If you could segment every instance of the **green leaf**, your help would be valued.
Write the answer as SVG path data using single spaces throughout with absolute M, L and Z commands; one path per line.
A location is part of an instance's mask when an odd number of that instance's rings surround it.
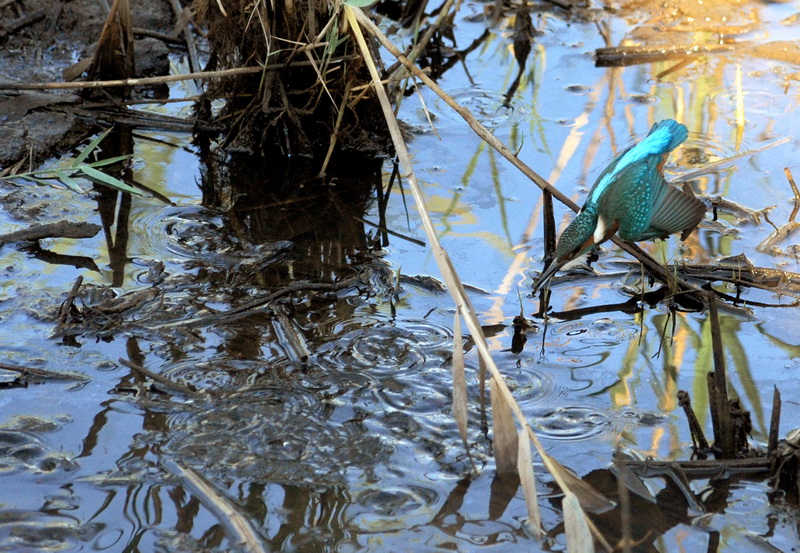
M 84 149 L 72 163 L 72 167 L 76 168 L 81 165 L 84 161 L 98 146 L 101 141 L 107 136 L 111 129 L 110 128 L 100 134 Z
M 378 0 L 345 0 L 344 4 L 349 6 L 363 8 L 371 5 Z
M 85 165 L 87 166 L 92 167 L 99 167 L 109 165 L 123 161 L 128 160 L 131 156 L 129 155 L 121 155 L 123 156 L 118 156 L 99 160 Z
M 137 189 L 132 187 L 119 179 L 87 165 L 77 168 L 86 175 L 86 177 L 93 181 L 124 192 L 128 192 L 136 195 L 143 196 L 144 194 Z
M 80 186 L 76 180 L 74 179 L 63 170 L 56 170 L 55 173 L 60 181 L 69 188 L 77 193 L 84 194 L 85 192 Z

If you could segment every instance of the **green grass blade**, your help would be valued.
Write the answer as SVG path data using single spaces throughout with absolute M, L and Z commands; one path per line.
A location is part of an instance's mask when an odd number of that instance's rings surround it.
M 134 188 L 117 178 L 107 174 L 86 164 L 78 168 L 85 176 L 93 181 L 121 191 L 141 196 L 145 195 L 142 192 Z
M 60 181 L 66 186 L 70 189 L 80 194 L 84 194 L 85 192 L 80 186 L 77 181 L 64 171 L 62 170 L 56 170 L 55 173 Z
M 78 168 L 85 160 L 98 146 L 101 141 L 107 136 L 111 129 L 107 129 L 107 130 L 98 135 L 78 156 L 73 162 L 72 165 L 73 168 Z
M 123 155 L 119 156 L 103 159 L 90 163 L 84 165 L 95 168 L 99 167 L 109 165 L 123 161 L 128 160 L 131 156 L 129 155 Z

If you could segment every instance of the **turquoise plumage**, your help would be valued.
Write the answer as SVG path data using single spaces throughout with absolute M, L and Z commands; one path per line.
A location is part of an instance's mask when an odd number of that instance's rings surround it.
M 534 294 L 563 266 L 617 233 L 624 240 L 632 242 L 665 237 L 680 231 L 682 241 L 691 233 L 704 216 L 707 207 L 691 194 L 666 183 L 663 176 L 663 167 L 669 153 L 686 140 L 688 132 L 684 125 L 669 119 L 655 124 L 641 142 L 619 154 L 600 175 L 590 191 L 583 207 L 559 238 L 553 261 L 544 271 L 534 287 Z

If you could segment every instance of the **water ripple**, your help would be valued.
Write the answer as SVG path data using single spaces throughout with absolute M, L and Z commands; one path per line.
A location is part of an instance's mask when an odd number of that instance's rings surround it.
M 378 463 L 392 451 L 379 437 L 363 431 L 358 413 L 346 406 L 338 406 L 322 400 L 312 393 L 287 387 L 257 388 L 225 398 L 215 398 L 212 405 L 199 403 L 177 415 L 173 412 L 169 418 L 168 438 L 161 448 L 165 452 L 204 466 L 204 470 L 223 477 L 230 475 L 271 479 L 277 481 L 343 482 L 348 468 L 353 466 L 364 467 Z
M 103 524 L 97 522 L 80 525 L 73 518 L 49 513 L 20 510 L 4 510 L 0 519 L 0 550 L 21 552 L 28 551 L 73 551 L 81 549 L 94 539 L 103 529 Z
M 514 125 L 524 119 L 528 111 L 523 102 L 514 96 L 508 103 L 503 94 L 496 90 L 488 90 L 472 87 L 449 91 L 451 96 L 462 106 L 468 109 L 486 128 L 495 129 Z M 437 100 L 435 104 L 436 108 L 441 111 L 440 118 L 447 120 L 454 125 L 463 125 L 463 120 L 441 100 Z
M 241 264 L 255 265 L 263 263 L 291 247 L 291 242 L 282 241 L 260 245 L 241 244 L 235 237 L 235 233 L 225 231 L 225 220 L 222 214 L 197 206 L 183 206 L 160 210 L 155 210 L 139 213 L 132 219 L 130 235 L 133 242 L 131 252 L 145 252 L 146 259 L 156 259 L 177 263 L 189 261 L 195 261 L 205 265 L 215 265 L 230 267 Z
M 532 415 L 531 419 L 535 427 L 536 433 L 541 437 L 567 441 L 576 441 L 586 439 L 597 435 L 609 430 L 611 425 L 611 421 L 608 415 L 586 406 L 561 406 L 557 407 L 541 409 Z
M 369 370 L 370 374 L 377 376 L 384 374 L 393 376 L 410 371 L 419 371 L 430 359 L 440 365 L 452 352 L 452 331 L 447 327 L 423 320 L 394 321 L 378 317 L 353 319 L 338 326 L 335 340 L 331 340 L 320 346 L 317 360 L 322 366 L 349 371 Z M 320 328 L 320 332 L 326 334 L 326 329 Z

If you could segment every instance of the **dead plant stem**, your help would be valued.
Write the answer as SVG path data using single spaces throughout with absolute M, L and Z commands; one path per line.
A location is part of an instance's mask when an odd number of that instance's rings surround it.
M 220 523 L 227 531 L 231 539 L 247 551 L 254 553 L 265 553 L 269 550 L 265 545 L 263 539 L 254 528 L 248 518 L 241 513 L 242 508 L 228 499 L 219 491 L 208 480 L 192 469 L 169 457 L 163 456 L 159 462 L 168 472 L 179 477 L 188 491 L 192 493 L 196 498 L 216 516 Z
M 207 71 L 178 75 L 169 75 L 165 76 L 101 81 L 60 82 L 34 83 L 24 83 L 0 82 L 0 90 L 54 90 L 87 89 L 113 87 L 125 87 L 150 85 L 198 79 L 224 78 L 247 74 L 284 69 L 287 64 L 276 63 L 262 66 L 246 67 L 214 71 Z M 331 58 L 332 63 L 357 59 L 354 55 Z M 313 62 L 301 60 L 289 63 L 290 66 L 312 66 Z
M 492 147 L 538 186 L 541 190 L 547 190 L 562 203 L 577 213 L 580 207 L 523 162 L 472 115 L 470 111 L 459 104 L 422 71 L 415 66 L 381 31 L 362 11 L 356 10 L 356 16 L 359 22 L 394 56 L 416 77 L 421 80 L 464 119 L 477 135 Z M 634 244 L 628 243 L 614 235 L 611 240 L 619 247 L 635 257 L 644 264 L 648 272 L 663 282 L 670 284 L 673 280 L 670 274 L 659 264 Z M 699 290 L 684 281 L 680 280 L 676 283 L 681 290 L 699 294 Z
M 187 22 L 183 29 L 182 33 L 187 50 L 190 69 L 194 72 L 199 71 L 201 67 L 193 34 Z M 191 8 L 184 8 L 181 4 L 179 0 L 171 0 L 171 4 L 176 18 L 176 27 L 181 21 L 186 10 L 191 10 Z M 198 81 L 195 85 L 200 91 L 201 87 Z
M 548 455 L 528 424 L 525 416 L 512 394 L 492 357 L 475 311 L 448 254 L 440 243 L 414 172 L 410 156 L 385 89 L 380 84 L 380 77 L 358 23 L 362 25 L 396 56 L 403 56 L 401 60 L 414 74 L 425 75 L 405 59 L 402 53 L 390 42 L 361 9 L 346 5 L 344 9 L 372 78 L 395 148 L 399 162 L 417 206 L 423 227 L 435 259 L 458 311 L 462 314 L 478 351 L 494 381 L 498 392 L 509 407 L 520 425 L 527 430 L 532 442 L 559 486 L 565 491 L 570 489 L 561 475 L 560 466 Z M 496 149 L 509 151 L 481 125 L 468 111 L 457 104 L 426 76 L 425 83 L 436 88 L 437 93 L 464 117 L 473 129 L 487 140 L 492 139 Z M 543 186 L 552 188 L 546 181 L 528 169 Z M 600 534 L 595 533 L 604 545 L 608 545 Z M 553 193 L 562 196 L 557 190 L 553 189 Z

